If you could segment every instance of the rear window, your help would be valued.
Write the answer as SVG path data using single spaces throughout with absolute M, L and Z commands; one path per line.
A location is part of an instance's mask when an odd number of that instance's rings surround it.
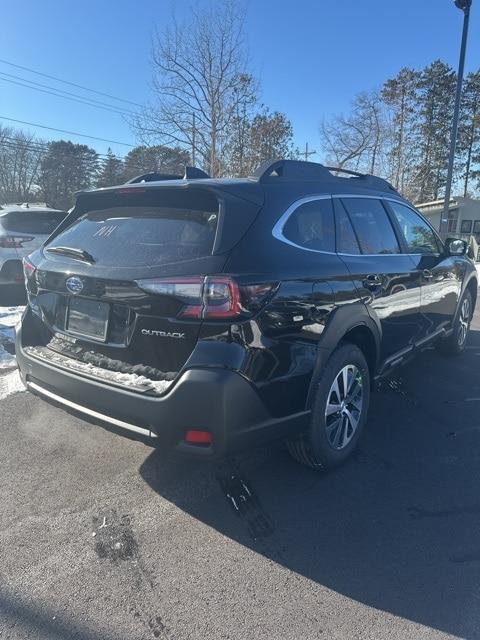
M 335 246 L 333 212 L 331 199 L 316 199 L 304 203 L 298 206 L 290 216 L 283 229 L 283 235 L 289 240 L 299 246 L 312 250 L 334 252 Z
M 66 216 L 66 212 L 32 211 L 19 211 L 9 213 L 5 216 L 1 216 L 0 220 L 2 227 L 8 231 L 23 233 L 27 233 L 43 235 L 50 235 Z
M 155 206 L 122 206 L 90 211 L 79 218 L 68 228 L 59 234 L 48 246 L 64 246 L 83 250 L 91 254 L 96 263 L 108 266 L 153 266 L 206 257 L 212 253 L 218 221 L 218 205 L 204 210 Z

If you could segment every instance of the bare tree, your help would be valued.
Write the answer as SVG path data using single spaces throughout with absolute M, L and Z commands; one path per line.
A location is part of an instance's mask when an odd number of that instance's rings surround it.
M 385 128 L 381 106 L 377 93 L 361 93 L 353 100 L 351 113 L 347 116 L 341 115 L 335 116 L 328 121 L 322 121 L 320 132 L 323 146 L 328 161 L 341 168 L 362 169 L 374 174 L 380 162 L 385 138 Z
M 38 188 L 39 169 L 42 159 L 46 153 L 44 143 L 36 140 L 34 136 L 24 132 L 0 125 L 0 201 L 6 202 L 19 201 L 29 201 L 33 199 Z
M 250 164 L 249 159 L 251 148 L 250 140 L 251 136 L 252 121 L 255 117 L 255 109 L 257 101 L 254 79 L 250 76 L 246 75 L 241 78 L 241 82 L 247 85 L 241 90 L 245 98 L 241 101 L 236 101 L 235 111 L 227 129 L 226 135 L 223 139 L 221 151 L 222 163 L 224 167 L 222 174 L 237 176 L 244 176 L 250 172 Z
M 143 113 L 131 123 L 144 143 L 156 143 L 178 146 L 191 152 L 192 157 L 199 158 L 204 168 L 213 175 L 220 175 L 222 171 L 221 153 L 233 118 L 240 113 L 246 103 L 250 103 L 255 92 L 254 81 L 247 72 L 247 54 L 243 39 L 244 11 L 235 0 L 223 0 L 210 8 L 194 9 L 189 22 L 180 24 L 174 19 L 171 26 L 155 34 L 152 49 L 154 104 L 144 109 Z

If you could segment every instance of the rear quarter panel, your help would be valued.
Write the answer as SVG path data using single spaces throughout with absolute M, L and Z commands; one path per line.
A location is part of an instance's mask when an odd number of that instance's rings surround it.
M 304 410 L 306 405 L 312 376 L 320 353 L 323 349 L 323 337 L 333 312 L 338 305 L 346 305 L 358 302 L 359 297 L 346 267 L 336 254 L 306 251 L 290 245 L 274 237 L 272 231 L 274 224 L 292 203 L 308 194 L 305 185 L 296 191 L 286 195 L 284 189 L 272 187 L 266 198 L 266 203 L 252 227 L 231 254 L 224 269 L 239 281 L 279 282 L 279 289 L 257 318 L 236 324 L 224 333 L 223 338 L 239 345 L 243 354 L 239 369 L 256 387 L 272 416 L 280 416 Z M 213 334 L 207 337 L 208 325 L 203 325 L 204 339 L 214 339 Z

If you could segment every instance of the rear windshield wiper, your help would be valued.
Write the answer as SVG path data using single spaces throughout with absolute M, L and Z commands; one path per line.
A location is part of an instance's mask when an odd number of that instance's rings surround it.
M 94 257 L 86 251 L 81 249 L 71 247 L 61 246 L 56 246 L 52 247 L 46 247 L 46 251 L 63 255 L 68 256 L 74 259 L 90 263 L 94 263 L 95 261 Z

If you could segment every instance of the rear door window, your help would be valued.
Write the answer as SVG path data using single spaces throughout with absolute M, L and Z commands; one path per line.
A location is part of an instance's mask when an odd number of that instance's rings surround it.
M 1 216 L 0 220 L 2 227 L 11 232 L 36 234 L 41 235 L 50 235 L 66 216 L 66 212 L 46 211 L 20 211 L 8 213 L 6 216 Z
M 68 228 L 55 237 L 48 247 L 68 247 L 82 250 L 90 254 L 96 263 L 108 266 L 132 267 L 139 266 L 153 266 L 200 258 L 211 255 L 214 244 L 218 218 L 218 211 L 155 206 L 120 206 L 90 211 L 79 218 Z
M 400 253 L 400 247 L 393 228 L 388 217 L 387 213 L 380 200 L 373 198 L 357 198 L 343 198 L 342 202 L 347 211 L 359 242 L 363 254 L 396 254 Z
M 335 250 L 335 239 L 332 200 L 329 198 L 310 200 L 299 205 L 290 216 L 283 229 L 283 234 L 286 239 L 301 247 L 312 250 L 334 252 Z

